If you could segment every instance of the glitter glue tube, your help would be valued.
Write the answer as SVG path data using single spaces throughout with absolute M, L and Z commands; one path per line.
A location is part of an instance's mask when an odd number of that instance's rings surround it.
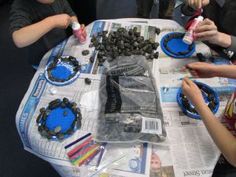
M 72 26 L 74 36 L 78 39 L 81 44 L 82 42 L 82 44 L 86 42 L 87 33 L 86 32 L 84 25 L 81 25 L 77 22 L 72 22 L 71 26 Z
M 199 22 L 203 21 L 203 17 L 202 16 L 198 16 L 198 17 L 194 19 L 190 27 L 189 27 L 187 32 L 186 32 L 184 37 L 183 38 L 183 42 L 189 45 L 191 45 L 193 43 L 194 39 L 194 31 L 197 26 L 199 23 Z

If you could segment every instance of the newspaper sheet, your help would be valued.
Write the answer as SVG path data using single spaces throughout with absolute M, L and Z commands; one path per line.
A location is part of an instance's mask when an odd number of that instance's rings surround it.
M 195 60 L 194 57 L 191 59 L 175 59 L 167 57 L 158 47 L 160 54 L 159 60 L 155 60 L 150 62 L 160 95 L 164 114 L 164 119 L 167 131 L 167 141 L 161 145 L 139 144 L 108 144 L 104 156 L 97 169 L 95 171 L 93 165 L 85 168 L 79 169 L 71 164 L 67 158 L 64 146 L 89 132 L 95 134 L 97 126 L 96 122 L 98 113 L 99 101 L 99 92 L 100 74 L 102 69 L 96 61 L 96 53 L 93 48 L 89 48 L 90 38 L 88 38 L 86 44 L 82 45 L 72 36 L 67 40 L 58 45 L 44 56 L 27 92 L 24 97 L 19 107 L 16 117 L 16 125 L 25 149 L 47 161 L 64 177 L 93 176 L 100 176 L 104 175 L 118 177 L 133 176 L 172 177 L 195 176 L 210 177 L 219 155 L 218 150 L 209 136 L 206 129 L 201 121 L 194 121 L 185 116 L 177 105 L 176 100 L 176 93 L 181 84 L 180 78 L 184 77 L 187 73 L 181 73 L 180 68 L 187 63 Z M 35 121 L 41 107 L 45 107 L 52 99 L 67 97 L 67 98 L 78 103 L 84 118 L 81 129 L 77 131 L 70 137 L 62 142 L 54 141 L 50 141 L 40 136 L 37 129 L 36 121 Z M 158 26 L 161 30 L 158 41 L 166 32 L 183 31 L 183 28 L 173 21 L 167 20 L 120 19 L 115 21 L 96 21 L 87 27 L 88 33 L 90 37 L 96 32 L 104 30 L 114 30 L 121 26 L 128 28 L 135 26 L 141 29 L 141 34 L 148 38 L 153 38 L 153 26 Z M 47 82 L 44 75 L 45 66 L 54 58 L 62 55 L 71 55 L 77 58 L 82 65 L 82 70 L 80 76 L 76 81 L 69 85 L 61 87 L 57 87 Z M 221 105 L 217 115 L 219 115 L 222 111 L 228 96 L 233 91 L 234 81 L 221 78 L 217 78 L 209 80 L 198 80 L 206 83 L 214 88 L 220 94 L 221 100 Z M 196 48 L 206 55 L 210 55 L 210 49 L 201 43 L 198 43 Z M 82 56 L 81 51 L 86 48 L 90 50 L 91 56 Z M 90 78 L 92 82 L 89 86 L 84 83 L 84 78 Z M 94 56 L 95 62 L 90 65 L 89 58 Z M 112 154 L 123 154 L 114 158 Z M 106 157 L 110 160 L 108 165 L 107 161 Z

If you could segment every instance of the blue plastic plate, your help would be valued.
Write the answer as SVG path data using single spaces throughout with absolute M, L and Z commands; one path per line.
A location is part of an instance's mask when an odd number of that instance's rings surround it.
M 77 113 L 73 111 L 72 107 L 68 105 L 63 106 L 63 107 L 60 105 L 58 106 L 50 109 L 49 105 L 45 110 L 50 111 L 46 117 L 47 118 L 43 118 L 43 114 L 41 112 L 39 116 L 41 117 L 39 122 L 37 124 L 38 126 L 45 127 L 47 130 L 52 131 L 59 127 L 60 129 L 58 133 L 64 134 L 63 135 L 64 137 L 60 140 L 67 138 L 73 134 L 76 130 L 80 128 L 79 126 L 78 128 L 78 121 L 81 121 L 82 118 L 80 114 L 79 113 L 79 118 Z M 50 140 L 59 140 L 57 136 L 55 135 L 51 135 Z M 62 99 L 59 104 L 63 103 Z M 79 111 L 80 113 L 80 110 L 77 106 L 77 108 Z
M 60 56 L 62 57 L 58 58 L 58 61 L 56 65 L 51 71 L 51 76 L 56 79 L 59 81 L 57 81 L 50 79 L 48 69 L 50 66 L 54 61 L 49 62 L 45 69 L 45 76 L 48 82 L 49 82 L 54 85 L 61 86 L 67 85 L 71 83 L 76 80 L 80 73 L 80 70 L 76 71 L 74 71 L 75 66 L 70 62 L 65 61 L 64 59 L 66 59 L 70 57 L 71 56 Z
M 179 35 L 183 35 L 185 33 L 174 32 L 173 32 L 166 34 L 161 40 L 161 47 L 164 53 L 169 56 L 175 58 L 186 58 L 191 57 L 195 50 L 195 43 L 193 43 L 191 44 L 192 50 L 190 50 L 188 49 L 190 45 L 187 44 L 182 41 L 182 38 L 171 38 L 169 37 L 175 34 Z M 164 44 L 165 42 L 166 39 L 168 41 L 166 45 L 167 45 L 168 49 L 166 48 Z M 185 54 L 177 54 L 180 52 L 186 52 L 187 50 L 187 53 Z M 168 39 L 169 38 L 171 39 Z
M 215 104 L 215 108 L 211 111 L 215 114 L 218 111 L 219 107 L 219 98 L 217 94 L 212 88 L 207 85 L 203 83 L 194 81 L 199 88 L 201 88 L 202 94 L 206 104 L 208 105 L 210 101 L 208 97 L 208 94 L 212 94 L 214 96 Z M 184 114 L 185 114 L 189 117 L 195 119 L 201 119 L 200 115 L 196 112 L 197 113 L 194 113 L 184 107 L 186 106 L 183 105 L 182 94 L 183 96 L 182 89 L 181 87 L 178 91 L 177 96 L 177 102 Z M 194 106 L 190 103 L 192 102 L 187 102 L 191 105 L 189 106 L 194 109 Z

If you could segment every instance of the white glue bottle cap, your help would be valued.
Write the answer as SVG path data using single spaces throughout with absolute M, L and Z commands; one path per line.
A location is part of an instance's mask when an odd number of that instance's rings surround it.
M 183 39 L 183 42 L 186 44 L 190 45 L 193 43 L 193 39 L 192 35 L 193 37 L 193 32 L 189 31 L 187 31 Z
M 81 26 L 78 22 L 72 22 L 72 26 L 71 24 L 73 30 L 79 30 Z
M 203 21 L 204 17 L 203 16 L 199 16 L 195 19 L 199 22 Z

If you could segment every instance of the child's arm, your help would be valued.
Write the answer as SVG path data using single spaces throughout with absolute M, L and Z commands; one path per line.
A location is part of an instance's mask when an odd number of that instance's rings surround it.
M 21 48 L 29 45 L 35 42 L 48 32 L 54 28 L 60 28 L 64 29 L 67 28 L 71 21 L 71 17 L 69 15 L 65 14 L 59 14 L 61 15 L 57 15 L 49 17 L 46 18 L 41 21 L 31 25 L 29 25 L 18 30 L 13 32 L 12 36 L 13 38 L 13 40 L 17 47 Z
M 218 65 L 218 67 L 216 67 L 217 78 L 218 77 L 224 77 L 229 78 L 236 79 L 236 65 Z
M 236 166 L 236 139 L 229 130 L 227 130 L 225 126 L 221 124 L 221 122 L 217 119 L 206 105 L 205 103 L 200 103 L 195 107 L 200 116 L 201 116 L 204 123 L 209 133 L 217 146 L 228 161 L 229 162 L 233 165 Z
M 236 79 L 236 65 L 217 65 L 201 62 L 194 62 L 196 63 L 191 63 L 186 65 L 185 68 L 187 68 L 194 77 L 206 78 L 215 77 L 223 77 Z
M 71 22 L 78 22 L 78 20 L 76 16 L 72 16 L 71 18 Z
M 207 106 L 204 101 L 201 93 L 199 89 L 196 85 L 196 84 L 187 78 L 186 77 L 183 81 L 182 86 L 184 94 L 192 103 L 195 107 L 197 111 L 200 115 L 209 133 L 217 146 L 225 157 L 232 165 L 236 166 L 236 139 L 219 121 L 213 114 Z

